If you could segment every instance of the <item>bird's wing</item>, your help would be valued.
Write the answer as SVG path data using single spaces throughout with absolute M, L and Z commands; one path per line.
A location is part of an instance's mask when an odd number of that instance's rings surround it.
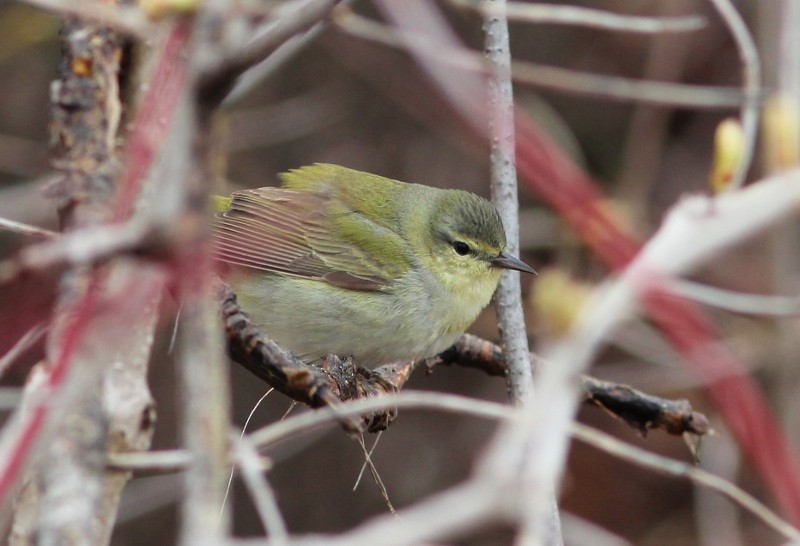
M 334 200 L 323 194 L 274 188 L 258 188 L 234 193 L 229 209 L 216 215 L 213 227 L 216 257 L 222 261 L 253 269 L 325 281 L 337 286 L 361 290 L 379 290 L 407 271 L 410 265 L 405 243 L 398 234 L 371 221 L 342 202 Z

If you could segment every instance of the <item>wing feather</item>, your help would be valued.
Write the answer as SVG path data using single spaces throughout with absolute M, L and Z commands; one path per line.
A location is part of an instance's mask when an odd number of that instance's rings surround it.
M 407 256 L 406 244 L 399 235 L 383 226 L 378 225 L 345 204 L 332 198 L 329 192 L 317 192 L 271 188 L 260 188 L 235 192 L 228 209 L 216 215 L 212 230 L 216 256 L 222 261 L 247 268 L 318 280 L 342 287 L 360 290 L 380 290 L 401 274 L 411 263 L 398 264 L 397 255 Z M 374 249 L 365 247 L 365 240 L 371 240 L 373 245 L 376 238 L 388 248 L 385 256 L 376 256 Z

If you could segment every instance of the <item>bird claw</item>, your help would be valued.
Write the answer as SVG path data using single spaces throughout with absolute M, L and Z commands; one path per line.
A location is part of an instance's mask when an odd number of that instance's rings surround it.
M 350 358 L 342 359 L 335 355 L 329 353 L 319 366 L 337 383 L 342 401 L 363 398 L 380 396 L 384 394 L 397 392 L 398 388 L 391 380 L 392 375 L 381 368 L 374 370 L 358 365 Z M 378 432 L 386 429 L 393 422 L 397 415 L 396 408 L 374 412 L 362 416 L 363 428 L 370 432 Z

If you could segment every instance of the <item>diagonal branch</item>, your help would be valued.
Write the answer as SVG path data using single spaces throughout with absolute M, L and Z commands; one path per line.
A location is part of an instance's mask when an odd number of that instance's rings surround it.
M 257 30 L 255 36 L 244 44 L 221 53 L 217 50 L 208 53 L 209 57 L 202 67 L 197 91 L 201 104 L 216 106 L 227 96 L 240 75 L 266 58 L 289 39 L 310 29 L 320 21 L 328 17 L 339 2 L 336 0 L 295 0 L 281 7 L 275 18 L 263 27 Z
M 386 365 L 371 372 L 357 369 L 351 362 L 329 357 L 328 367 L 324 369 L 306 364 L 270 340 L 252 324 L 244 311 L 239 307 L 235 295 L 228 285 L 219 282 L 216 289 L 225 333 L 228 352 L 231 359 L 288 397 L 313 407 L 338 406 L 339 402 L 395 392 L 403 388 L 418 363 Z M 581 381 L 585 402 L 604 409 L 641 433 L 654 429 L 660 429 L 672 434 L 680 435 L 686 433 L 702 436 L 712 432 L 708 420 L 702 413 L 695 412 L 688 401 L 663 399 L 636 390 L 626 385 L 603 381 L 584 375 Z M 450 348 L 438 356 L 418 364 L 431 369 L 437 365 L 455 365 L 478 369 L 492 376 L 506 376 L 507 369 L 502 350 L 499 346 L 466 333 Z M 370 430 L 379 430 L 387 425 L 383 414 L 369 416 L 367 425 Z M 359 428 L 360 421 L 351 420 L 345 423 L 352 428 Z M 541 366 L 541 359 L 530 353 L 531 361 Z

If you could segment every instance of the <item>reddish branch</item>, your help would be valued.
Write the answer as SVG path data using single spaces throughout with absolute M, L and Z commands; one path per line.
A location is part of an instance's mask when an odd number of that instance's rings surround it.
M 55 158 L 54 165 L 62 171 L 62 177 L 48 190 L 56 199 L 62 226 L 71 229 L 101 221 L 113 194 L 113 139 L 118 121 L 117 75 L 119 43 L 112 31 L 100 29 L 87 30 L 79 21 L 68 21 L 62 30 L 65 52 L 59 72 L 59 78 L 53 86 L 51 112 L 51 147 Z M 65 311 L 69 310 L 65 323 L 59 330 L 55 353 L 48 364 L 48 372 L 41 396 L 33 396 L 25 413 L 21 413 L 17 428 L 6 430 L 6 450 L 0 462 L 0 503 L 4 501 L 19 477 L 23 462 L 27 460 L 32 448 L 50 413 L 52 397 L 62 389 L 72 364 L 72 360 L 82 334 L 91 317 L 97 282 L 94 274 L 89 274 L 86 283 L 73 282 L 64 284 Z
M 119 221 L 125 219 L 129 216 L 144 180 L 152 165 L 158 150 L 166 138 L 166 134 L 187 79 L 184 51 L 190 36 L 190 24 L 186 21 L 176 19 L 156 60 L 155 67 L 150 75 L 145 92 L 139 101 L 139 107 L 132 124 L 132 129 L 128 138 L 123 161 L 122 176 L 119 182 L 117 196 L 114 208 L 114 220 Z
M 27 459 L 34 442 L 47 419 L 51 406 L 50 401 L 61 389 L 68 373 L 77 347 L 90 320 L 97 276 L 92 273 L 85 289 L 74 306 L 70 318 L 62 332 L 57 355 L 51 363 L 47 386 L 51 396 L 37 397 L 32 403 L 13 438 L 9 438 L 7 456 L 0 461 L 0 502 L 6 499 L 12 486 L 18 478 L 21 463 Z M 174 109 L 164 108 L 154 108 L 161 116 L 157 124 L 154 117 L 141 114 L 134 119 L 133 125 L 140 133 L 147 134 L 148 138 L 132 139 L 127 148 L 126 172 L 131 172 L 131 165 L 135 165 L 134 175 L 128 174 L 124 186 L 132 188 L 122 191 L 116 211 L 117 219 L 125 215 L 140 185 L 141 179 L 149 170 L 153 159 L 152 152 L 163 140 Z M 182 78 L 184 73 L 179 70 L 156 71 L 152 74 L 166 80 L 151 83 L 141 101 L 141 105 L 152 105 L 162 102 L 174 105 L 178 99 L 164 92 L 165 88 L 175 95 L 180 88 L 180 82 L 174 82 L 173 78 Z M 96 195 L 77 191 L 73 197 L 66 197 L 74 188 L 67 178 L 56 192 L 64 192 L 65 197 L 59 202 L 66 219 L 70 217 L 76 204 L 88 199 L 109 198 L 110 187 Z M 91 58 L 79 55 L 64 62 L 68 79 L 73 75 L 78 78 L 78 89 L 84 84 L 79 80 L 88 76 L 95 67 Z M 181 59 L 175 55 L 175 51 L 165 48 L 159 52 L 158 66 L 170 66 L 181 63 Z M 171 30 L 168 43 L 184 44 L 188 34 L 179 24 Z M 76 143 L 71 140 L 58 141 L 67 148 Z

